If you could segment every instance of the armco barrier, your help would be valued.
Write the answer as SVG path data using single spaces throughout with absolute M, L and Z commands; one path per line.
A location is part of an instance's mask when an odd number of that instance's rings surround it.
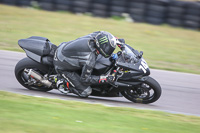
M 153 24 L 162 24 L 166 23 L 170 25 L 175 26 L 198 30 L 200 30 L 200 2 L 196 1 L 197 2 L 191 1 L 169 0 L 0 0 L 0 3 L 11 5 L 24 6 L 31 6 L 31 1 L 37 1 L 40 7 L 45 10 L 49 10 L 54 11 L 59 10 L 70 11 L 76 13 L 83 13 L 90 12 L 94 16 L 105 17 L 118 16 L 122 16 L 122 13 L 128 13 L 134 22 L 145 22 Z

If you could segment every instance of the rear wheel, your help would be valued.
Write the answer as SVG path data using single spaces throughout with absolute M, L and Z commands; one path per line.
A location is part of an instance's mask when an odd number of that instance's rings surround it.
M 41 74 L 42 75 L 43 75 L 47 74 L 48 70 L 48 67 L 45 66 L 39 63 L 34 61 L 29 58 L 23 58 L 25 59 L 20 60 L 15 67 L 15 74 L 16 78 L 21 85 L 28 89 L 33 90 L 40 91 L 44 91 L 44 92 L 52 90 L 52 88 L 49 88 L 45 86 L 38 82 L 35 82 L 34 84 L 34 79 L 29 76 L 28 75 L 24 70 L 27 69 L 32 69 L 37 72 Z
M 158 82 L 152 78 L 150 77 L 140 85 L 139 86 L 128 89 L 120 93 L 124 96 L 124 97 L 133 102 L 138 103 L 142 103 L 146 104 L 155 102 L 156 101 L 160 98 L 161 94 L 161 88 Z

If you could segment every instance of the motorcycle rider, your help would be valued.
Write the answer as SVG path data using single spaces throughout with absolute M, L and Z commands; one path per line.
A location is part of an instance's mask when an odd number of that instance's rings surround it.
M 123 43 L 120 43 L 118 39 L 114 37 L 111 33 L 104 31 L 97 31 L 69 42 L 65 42 L 61 44 L 58 48 L 55 53 L 54 60 L 54 65 L 56 70 L 67 82 L 58 77 L 56 84 L 58 88 L 61 92 L 66 93 L 70 91 L 80 96 L 81 97 L 88 97 L 92 92 L 92 88 L 89 86 L 92 84 L 98 84 L 109 83 L 114 81 L 114 76 L 110 75 L 103 75 L 99 76 L 91 75 L 92 72 L 95 65 L 97 56 L 100 54 L 106 58 L 110 57 L 117 45 L 122 49 L 124 48 Z M 81 74 L 77 74 L 79 73 L 77 72 L 81 70 Z M 69 83 L 72 87 L 73 88 L 69 88 Z

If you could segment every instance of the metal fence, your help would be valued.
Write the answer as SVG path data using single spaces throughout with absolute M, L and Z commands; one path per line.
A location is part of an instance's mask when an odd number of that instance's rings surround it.
M 34 0 L 38 2 L 39 7 L 45 10 L 49 10 L 53 11 L 60 10 L 68 11 L 76 13 L 83 13 L 90 12 L 92 15 L 100 17 L 122 16 L 122 13 L 127 13 L 131 17 L 134 22 L 144 22 L 158 25 L 161 24 L 168 24 L 174 26 L 182 27 L 191 29 L 200 30 L 200 2 L 197 1 L 195 2 L 171 0 Z M 1 3 L 5 4 L 21 6 L 32 6 L 33 0 L 0 0 Z

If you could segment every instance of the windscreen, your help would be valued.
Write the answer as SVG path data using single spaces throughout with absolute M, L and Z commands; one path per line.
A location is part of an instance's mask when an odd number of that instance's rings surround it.
M 136 60 L 137 59 L 137 55 L 133 52 L 136 51 L 131 47 L 129 45 L 125 44 L 125 54 L 128 55 L 131 60 L 134 59 L 132 60 Z

